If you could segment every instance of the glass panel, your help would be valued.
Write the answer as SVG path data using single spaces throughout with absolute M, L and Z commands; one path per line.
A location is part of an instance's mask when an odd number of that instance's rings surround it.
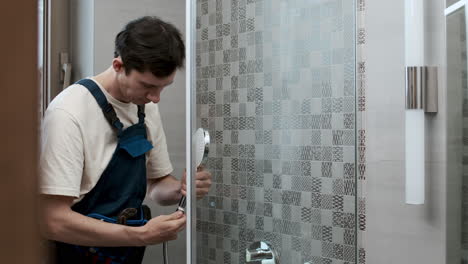
M 448 170 L 448 187 L 451 191 L 448 195 L 447 209 L 448 211 L 448 245 L 447 245 L 449 260 L 447 263 L 468 263 L 468 194 L 466 193 L 468 189 L 468 169 L 466 160 L 468 160 L 468 142 L 465 137 L 468 137 L 468 109 L 467 70 L 465 13 L 464 9 L 461 9 L 447 17 L 447 102 L 451 102 L 447 106 L 447 128 L 448 148 L 447 154 Z
M 255 241 L 267 241 L 281 256 L 281 263 L 328 263 L 355 262 L 356 221 L 355 208 L 355 36 L 355 2 L 346 0 L 289 1 L 217 0 L 199 0 L 197 4 L 197 50 L 196 57 L 197 75 L 196 84 L 197 126 L 207 128 L 212 136 L 207 167 L 213 174 L 213 186 L 208 196 L 197 203 L 197 263 L 246 263 L 245 250 Z

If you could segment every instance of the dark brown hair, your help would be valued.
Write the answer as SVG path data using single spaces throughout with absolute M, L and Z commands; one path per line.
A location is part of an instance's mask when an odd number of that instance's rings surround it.
M 185 47 L 179 30 L 173 25 L 153 16 L 145 16 L 132 21 L 127 24 L 122 31 L 117 34 L 115 41 L 115 46 L 114 57 L 121 56 L 126 74 L 129 74 L 132 69 L 141 72 L 149 71 L 157 77 L 166 77 L 170 75 L 177 69 L 183 67 L 185 56 Z

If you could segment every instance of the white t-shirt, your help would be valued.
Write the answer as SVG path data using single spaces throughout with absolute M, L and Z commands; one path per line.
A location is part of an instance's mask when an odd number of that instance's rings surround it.
M 76 197 L 75 202 L 79 200 L 95 186 L 111 159 L 117 146 L 117 137 L 114 129 L 105 118 L 103 112 L 90 92 L 82 85 L 74 84 L 63 91 L 53 100 L 46 111 L 42 127 L 41 142 L 40 172 L 41 176 L 40 185 L 40 192 L 44 194 L 71 196 Z M 145 107 L 147 133 L 148 139 L 154 147 L 146 154 L 147 178 L 158 178 L 170 174 L 173 170 L 168 154 L 166 140 L 157 104 L 149 103 Z M 98 84 L 101 90 L 112 105 L 125 128 L 138 123 L 137 108 L 136 104 L 120 102 L 107 93 L 100 84 Z

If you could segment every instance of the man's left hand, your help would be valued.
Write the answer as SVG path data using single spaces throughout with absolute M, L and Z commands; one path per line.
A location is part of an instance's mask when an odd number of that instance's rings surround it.
M 195 177 L 196 195 L 197 199 L 200 199 L 207 195 L 212 184 L 211 179 L 212 177 L 210 172 L 206 170 L 205 169 L 205 168 L 201 166 L 197 168 L 197 172 Z M 186 196 L 186 173 L 185 171 L 181 181 L 182 182 L 181 191 L 182 195 Z

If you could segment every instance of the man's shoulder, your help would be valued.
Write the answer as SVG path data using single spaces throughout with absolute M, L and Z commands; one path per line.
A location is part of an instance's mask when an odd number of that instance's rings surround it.
M 51 101 L 46 112 L 53 112 L 51 111 L 61 110 L 66 112 L 72 116 L 78 118 L 82 115 L 87 115 L 90 110 L 94 111 L 94 108 L 98 106 L 90 92 L 87 89 L 87 88 L 79 84 L 72 84 L 61 92 Z

